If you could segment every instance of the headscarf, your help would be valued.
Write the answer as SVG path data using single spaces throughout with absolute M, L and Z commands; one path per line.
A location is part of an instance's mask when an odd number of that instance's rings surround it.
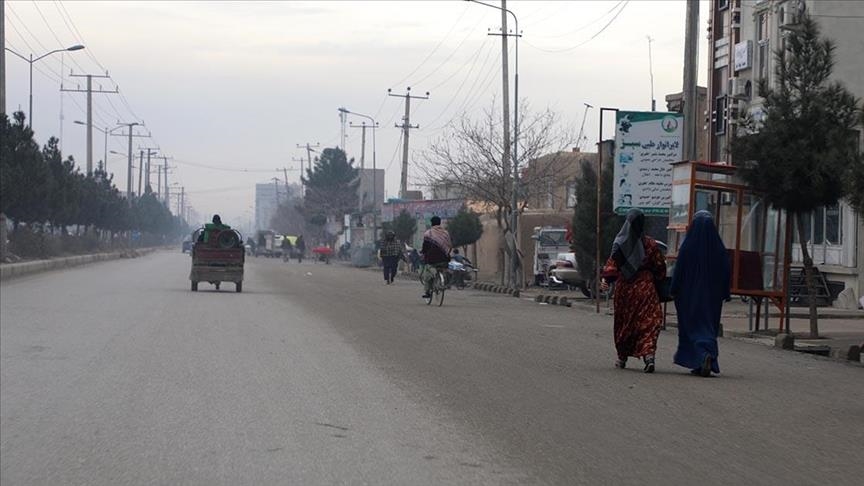
M 702 210 L 695 214 L 677 255 L 676 262 L 676 268 L 681 265 L 691 277 L 690 281 L 681 281 L 677 279 L 673 283 L 673 287 L 682 285 L 695 286 L 695 279 L 708 277 L 712 283 L 717 282 L 713 292 L 720 293 L 711 297 L 719 299 L 728 298 L 731 273 L 729 259 L 725 246 L 717 230 L 710 212 Z
M 617 235 L 612 246 L 612 256 L 618 265 L 620 273 L 625 280 L 631 280 L 636 274 L 641 266 L 645 256 L 645 248 L 642 240 L 644 233 L 644 215 L 641 210 L 634 208 L 628 211 L 625 221 Z

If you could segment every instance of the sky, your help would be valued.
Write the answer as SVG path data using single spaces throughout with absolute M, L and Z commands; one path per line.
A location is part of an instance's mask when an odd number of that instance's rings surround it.
M 203 215 L 218 212 L 227 223 L 241 226 L 254 217 L 254 184 L 287 174 L 289 182 L 299 182 L 300 158 L 307 154 L 296 145 L 340 146 L 339 106 L 374 117 L 380 124 L 376 137 L 376 166 L 385 169 L 387 197 L 398 195 L 402 132 L 394 126 L 404 114 L 403 100 L 386 93 L 403 94 L 408 86 L 416 96 L 429 92 L 429 100 L 411 100 L 411 123 L 421 125 L 410 133 L 409 185 L 424 188 L 413 161 L 443 132 L 443 126 L 463 113 L 476 117 L 502 95 L 501 37 L 487 35 L 500 31 L 500 11 L 467 1 L 172 2 L 5 0 L 5 45 L 26 56 L 82 43 L 87 49 L 49 56 L 35 64 L 33 83 L 35 135 L 42 144 L 52 135 L 61 138 L 63 152 L 86 166 L 86 128 L 73 122 L 86 120 L 86 94 L 60 91 L 85 86 L 74 74 L 109 74 L 111 79 L 94 79 L 94 84 L 109 92 L 118 86 L 120 94 L 93 94 L 94 125 L 105 129 L 122 122 L 143 121 L 152 138 L 135 138 L 133 152 L 142 147 L 158 147 L 169 159 L 171 191 L 185 187 L 187 202 Z M 588 102 L 583 149 L 590 150 L 599 136 L 598 106 L 650 111 L 651 77 L 658 110 L 665 109 L 665 95 L 681 91 L 684 55 L 685 1 L 512 1 L 506 3 L 519 19 L 519 96 L 535 110 L 554 109 L 576 139 Z M 28 110 L 28 64 L 6 52 L 7 111 Z M 700 1 L 699 84 L 705 86 L 708 1 Z M 108 168 L 121 192 L 126 190 L 126 157 L 108 153 Z M 347 156 L 360 160 L 360 129 L 347 128 Z M 104 136 L 94 129 L 94 164 L 103 158 Z M 128 139 L 112 135 L 107 149 L 126 154 Z M 511 100 L 515 48 L 510 38 Z M 372 167 L 371 133 L 367 139 L 366 165 Z M 348 121 L 359 124 L 364 119 L 351 116 Z

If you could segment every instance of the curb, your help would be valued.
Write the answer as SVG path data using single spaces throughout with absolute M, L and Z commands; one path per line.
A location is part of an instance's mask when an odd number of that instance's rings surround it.
M 515 289 L 486 282 L 475 282 L 472 286 L 473 289 L 495 293 L 504 294 L 519 298 L 522 292 L 518 289 Z
M 123 258 L 134 258 L 148 254 L 158 248 L 147 248 L 128 251 L 108 253 L 102 253 L 87 255 L 83 255 L 61 258 L 0 265 L 0 281 L 3 281 L 18 277 L 54 270 L 74 267 L 96 262 L 113 260 Z

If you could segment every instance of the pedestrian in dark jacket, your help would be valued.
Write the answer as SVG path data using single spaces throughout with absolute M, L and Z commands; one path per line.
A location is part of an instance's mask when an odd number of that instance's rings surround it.
M 384 278 L 387 285 L 392 284 L 394 278 L 397 272 L 398 263 L 402 256 L 402 245 L 396 240 L 394 231 L 387 231 L 379 249 L 379 256 L 383 263 Z

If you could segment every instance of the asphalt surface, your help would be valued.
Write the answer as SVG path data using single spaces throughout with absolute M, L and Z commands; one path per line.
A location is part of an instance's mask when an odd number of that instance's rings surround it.
M 671 364 L 676 335 L 662 333 L 656 374 L 614 369 L 610 318 L 572 309 L 539 305 L 512 297 L 469 290 L 447 292 L 443 307 L 428 307 L 419 297 L 419 283 L 402 279 L 387 287 L 378 273 L 333 265 L 249 259 L 243 294 L 226 283 L 218 293 L 205 283 L 197 293 L 189 292 L 189 256 L 163 251 L 140 259 L 115 261 L 7 281 L 0 285 L 0 477 L 2 485 L 33 484 L 641 484 L 861 484 L 864 446 L 864 368 L 734 340 L 721 340 L 721 376 L 703 380 Z

